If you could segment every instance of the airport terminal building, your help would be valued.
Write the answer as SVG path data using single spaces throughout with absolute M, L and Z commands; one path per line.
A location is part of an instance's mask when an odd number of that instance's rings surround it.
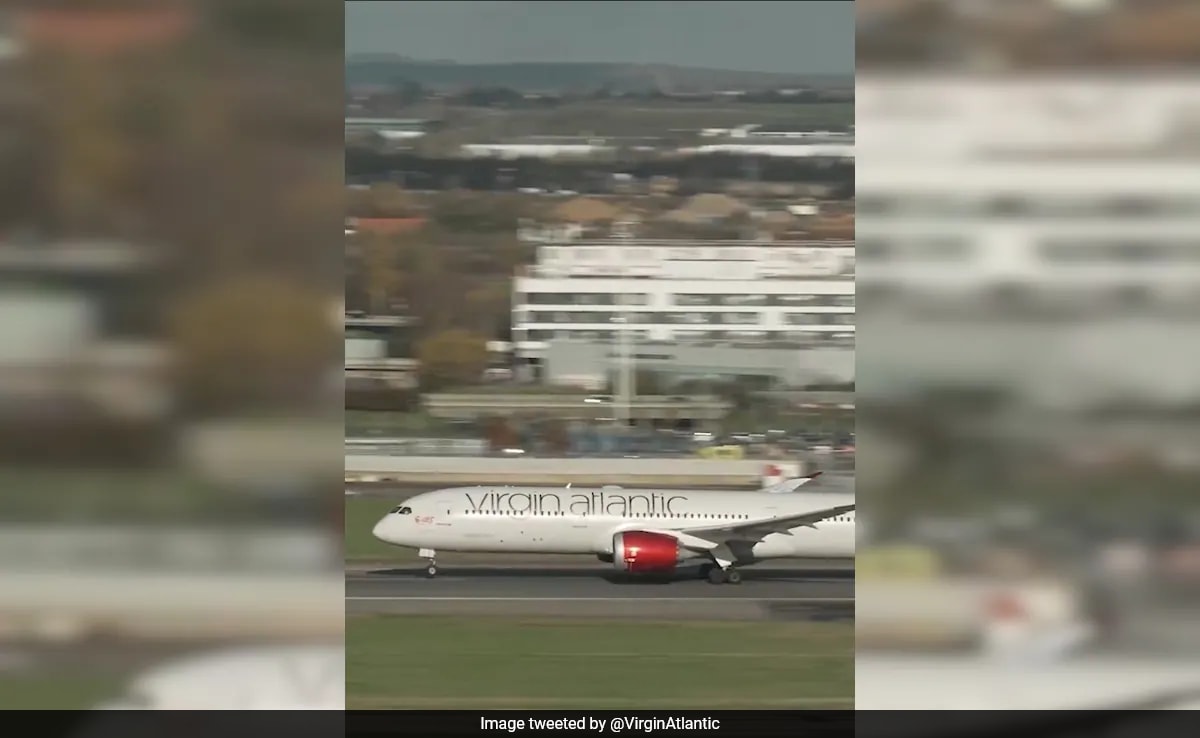
M 612 342 L 623 328 L 632 342 L 721 343 L 780 343 L 808 347 L 852 347 L 855 333 L 855 253 L 853 241 L 721 241 L 612 239 L 539 245 L 536 264 L 526 268 L 514 279 L 513 320 L 514 353 L 521 363 L 541 364 L 551 340 Z

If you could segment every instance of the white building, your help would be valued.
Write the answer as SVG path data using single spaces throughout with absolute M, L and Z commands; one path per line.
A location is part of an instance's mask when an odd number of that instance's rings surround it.
M 539 360 L 550 339 L 614 340 L 617 328 L 627 327 L 633 340 L 722 342 L 773 341 L 827 346 L 852 343 L 854 334 L 854 245 L 849 241 L 794 242 L 700 241 L 614 239 L 599 241 L 579 241 L 538 247 L 537 262 L 514 279 L 513 334 L 516 355 L 527 360 Z
M 1018 76 L 1007 79 L 928 75 L 859 77 L 856 89 L 858 136 L 856 241 L 863 260 L 858 276 L 862 300 L 860 365 L 867 378 L 857 389 L 866 393 L 905 391 L 906 386 L 971 382 L 1005 386 L 1044 408 L 1079 407 L 1118 398 L 1177 407 L 1200 399 L 1200 181 L 1200 78 L 1189 75 L 1108 77 Z
M 597 144 L 575 143 L 496 143 L 494 144 L 468 144 L 461 146 L 462 154 L 473 157 L 487 157 L 505 159 L 528 158 L 584 157 L 614 152 L 614 147 Z
M 846 160 L 855 159 L 855 148 L 853 144 L 833 143 L 809 143 L 794 141 L 767 143 L 735 142 L 705 145 L 683 149 L 682 153 L 709 154 L 719 153 L 800 158 L 816 158 Z
M 973 299 L 999 292 L 1037 302 L 1056 297 L 1084 298 L 1105 295 L 1161 302 L 1200 300 L 1200 136 L 1200 84 L 1191 79 L 1015 79 L 1005 81 L 932 77 L 899 79 L 861 78 L 857 88 L 858 144 L 856 237 L 864 262 L 859 276 L 865 289 L 884 287 L 927 296 L 956 295 Z

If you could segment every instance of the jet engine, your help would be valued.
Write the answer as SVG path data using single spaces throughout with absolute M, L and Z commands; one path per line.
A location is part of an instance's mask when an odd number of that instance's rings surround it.
M 614 535 L 612 562 L 615 568 L 621 571 L 636 573 L 666 573 L 674 571 L 683 556 L 678 540 L 672 536 L 641 531 L 622 531 Z

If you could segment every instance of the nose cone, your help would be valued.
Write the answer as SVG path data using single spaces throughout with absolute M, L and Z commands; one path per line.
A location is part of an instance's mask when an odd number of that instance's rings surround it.
M 385 516 L 377 522 L 372 531 L 373 536 L 377 539 L 386 543 L 391 543 L 387 533 L 389 527 L 389 516 Z

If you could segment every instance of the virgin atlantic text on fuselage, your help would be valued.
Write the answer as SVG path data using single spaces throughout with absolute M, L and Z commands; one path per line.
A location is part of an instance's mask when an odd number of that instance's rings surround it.
M 543 515 L 547 514 L 602 515 L 622 516 L 639 515 L 646 516 L 673 515 L 685 512 L 674 507 L 680 501 L 687 501 L 689 497 L 682 495 L 666 495 L 654 493 L 640 494 L 626 494 L 602 491 L 565 494 L 551 492 L 507 492 L 465 493 L 473 513 L 478 513 Z

